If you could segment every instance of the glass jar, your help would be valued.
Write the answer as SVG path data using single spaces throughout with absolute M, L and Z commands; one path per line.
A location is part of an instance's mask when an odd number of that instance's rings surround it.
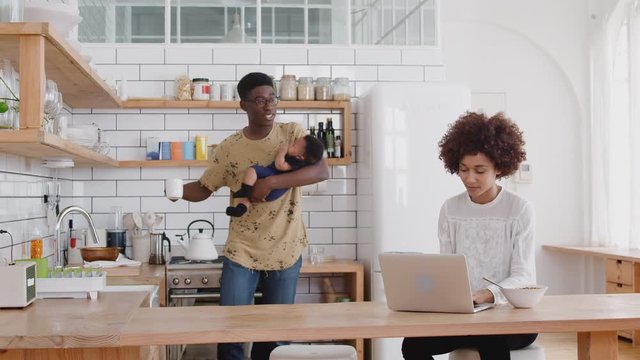
M 192 100 L 210 100 L 210 84 L 208 78 L 194 78 L 191 83 L 191 90 Z
M 280 82 L 280 100 L 287 101 L 293 101 L 297 99 L 297 95 L 296 76 L 294 75 L 288 75 L 284 74 L 286 75 L 282 75 Z
M 316 81 L 315 90 L 315 100 L 325 101 L 332 100 L 331 83 L 331 79 L 328 77 L 318 77 Z
M 297 88 L 297 99 L 303 101 L 310 101 L 314 100 L 314 92 L 313 79 L 310 77 L 300 77 Z
M 340 77 L 333 80 L 333 100 L 339 100 L 343 101 L 350 100 L 351 96 L 351 91 L 349 81 L 349 79 L 345 77 Z

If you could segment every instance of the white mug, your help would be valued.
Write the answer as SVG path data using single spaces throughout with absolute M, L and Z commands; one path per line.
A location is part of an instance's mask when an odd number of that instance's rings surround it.
M 165 194 L 168 199 L 173 200 L 178 200 L 182 198 L 183 194 L 183 179 L 165 179 Z

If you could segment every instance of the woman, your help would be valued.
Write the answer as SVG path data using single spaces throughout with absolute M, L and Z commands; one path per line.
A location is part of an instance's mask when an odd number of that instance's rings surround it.
M 460 177 L 466 191 L 446 201 L 441 208 L 439 222 L 440 253 L 464 254 L 467 259 L 474 303 L 505 303 L 506 299 L 497 286 L 488 284 L 482 276 L 498 281 L 504 287 L 518 287 L 535 283 L 534 215 L 532 207 L 527 201 L 497 184 L 497 180 L 514 174 L 526 156 L 522 134 L 517 125 L 500 112 L 489 119 L 483 114 L 469 112 L 458 119 L 448 130 L 439 143 L 441 159 L 447 171 Z M 482 360 L 510 360 L 510 351 L 528 346 L 535 340 L 538 334 L 514 334 L 508 335 L 474 336 L 453 336 L 418 338 L 405 338 L 402 347 L 404 359 L 411 360 L 433 359 L 432 355 L 447 353 L 459 348 L 477 348 Z

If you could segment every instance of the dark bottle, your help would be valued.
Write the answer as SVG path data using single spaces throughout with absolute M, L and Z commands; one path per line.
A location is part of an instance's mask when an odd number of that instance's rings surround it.
M 325 139 L 327 154 L 329 158 L 331 158 L 335 157 L 335 131 L 332 124 L 332 120 L 331 118 L 327 118 L 326 141 Z
M 327 157 L 327 152 L 326 147 L 327 149 L 326 138 L 326 132 L 324 129 L 324 124 L 323 122 L 319 122 L 318 125 L 317 137 L 321 142 L 325 148 L 323 157 Z
M 316 137 L 316 133 L 315 126 L 311 126 L 309 130 L 309 135 Z

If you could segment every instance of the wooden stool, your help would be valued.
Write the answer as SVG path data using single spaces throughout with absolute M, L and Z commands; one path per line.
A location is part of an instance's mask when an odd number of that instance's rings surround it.
M 518 350 L 514 350 L 510 352 L 512 360 L 545 360 L 545 353 L 543 348 L 535 344 L 532 344 L 527 347 Z M 474 349 L 457 349 L 449 354 L 449 360 L 480 360 L 479 353 Z
M 286 345 L 280 346 L 273 350 L 270 355 L 270 360 L 357 360 L 357 352 L 352 346 L 346 345 L 299 345 Z

